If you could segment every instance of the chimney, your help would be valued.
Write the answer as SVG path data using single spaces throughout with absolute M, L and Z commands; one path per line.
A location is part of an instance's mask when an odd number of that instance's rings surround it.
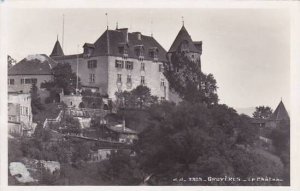
M 131 33 L 135 35 L 138 40 L 143 40 L 141 39 L 142 37 L 140 32 L 133 32 L 135 33 Z
M 124 42 L 127 43 L 128 43 L 128 28 L 120 28 L 122 29 L 118 29 L 116 30 L 122 32 L 124 38 Z

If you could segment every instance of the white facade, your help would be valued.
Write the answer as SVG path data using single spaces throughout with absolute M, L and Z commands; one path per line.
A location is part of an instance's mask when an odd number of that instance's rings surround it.
M 33 126 L 32 123 L 32 116 L 31 101 L 31 97 L 29 93 L 9 93 L 8 96 L 8 112 L 9 132 L 12 133 L 16 133 L 21 135 L 26 131 L 31 131 Z
M 141 60 L 130 58 L 125 59 L 121 57 L 108 56 L 108 61 L 108 92 L 109 97 L 115 99 L 115 93 L 119 91 L 130 91 L 140 85 L 145 85 L 151 90 L 151 94 L 158 97 L 160 99 L 164 99 L 168 100 L 169 98 L 168 93 L 169 87 L 168 82 L 163 73 L 163 63 L 161 62 L 150 60 Z M 116 62 L 124 62 L 124 67 L 120 68 L 116 67 Z M 132 63 L 133 68 L 128 69 L 126 67 L 126 63 Z

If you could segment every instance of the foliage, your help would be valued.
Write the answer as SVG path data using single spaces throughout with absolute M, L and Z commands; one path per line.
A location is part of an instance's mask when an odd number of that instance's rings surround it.
M 289 180 L 290 182 L 290 126 L 289 122 L 281 121 L 278 127 L 271 132 L 270 137 L 271 138 L 276 151 L 276 153 L 280 158 L 284 165 L 284 174 L 285 180 L 284 185 L 288 185 L 290 184 Z
M 127 127 L 134 130 L 138 132 L 142 132 L 146 127 L 149 122 L 149 113 L 147 110 L 141 109 L 124 109 L 116 111 L 118 116 L 119 116 L 119 119 L 124 119 Z M 120 123 L 123 121 L 119 120 Z
M 243 179 L 251 178 L 264 177 L 283 178 L 282 174 L 283 170 L 283 167 L 281 162 L 275 158 L 273 156 L 272 158 L 257 152 L 253 151 L 248 151 L 244 149 L 238 148 L 234 148 L 236 149 L 229 150 L 226 155 L 230 163 L 233 167 L 235 176 L 237 177 L 241 177 Z M 256 181 L 251 183 L 246 183 L 246 185 L 273 185 L 277 185 L 280 183 L 265 182 L 266 183 Z
M 215 105 L 209 108 L 202 104 L 195 104 L 187 102 L 181 102 L 178 106 L 168 103 L 164 103 L 160 105 L 154 105 L 149 109 L 150 117 L 148 126 L 139 136 L 139 140 L 136 146 L 137 157 L 144 173 L 149 174 L 153 174 L 152 184 L 157 185 L 164 185 L 181 184 L 171 180 L 175 177 L 206 177 L 243 176 L 247 176 L 247 170 L 238 170 L 248 166 L 248 161 L 252 168 L 259 171 L 258 175 L 272 175 L 276 177 L 277 173 L 282 169 L 279 164 L 272 169 L 270 165 L 265 167 L 266 163 L 273 163 L 266 158 L 262 158 L 254 153 L 247 153 L 246 150 L 241 150 L 234 146 L 238 143 L 236 137 L 236 130 L 241 129 L 242 132 L 245 125 L 250 127 L 248 118 L 238 115 L 233 109 L 223 105 Z M 251 139 L 244 139 L 245 135 L 237 135 L 244 144 L 251 143 Z M 227 185 L 232 183 L 211 182 L 210 185 Z M 195 182 L 186 182 L 190 185 L 197 184 L 205 185 L 207 183 Z M 256 175 L 253 169 L 253 175 Z M 257 160 L 263 161 L 258 163 Z
M 65 134 L 63 133 L 79 134 L 81 131 L 80 124 L 78 120 L 68 115 L 64 115 L 64 116 L 61 121 L 60 124 L 63 128 L 62 133 Z
M 253 112 L 253 117 L 257 119 L 265 119 L 269 118 L 272 114 L 273 113 L 272 109 L 268 106 L 259 106 L 254 109 L 256 109 L 254 113 Z
M 33 135 L 36 140 L 40 142 L 46 142 L 50 141 L 51 137 L 50 129 L 44 129 L 42 125 L 40 124 L 38 124 Z
M 259 129 L 254 127 L 251 122 L 251 118 L 246 115 L 240 115 L 240 125 L 238 130 L 237 143 L 239 144 L 248 145 L 252 145 L 258 140 L 259 130 Z
M 82 161 L 87 161 L 89 159 L 90 147 L 87 142 L 83 141 L 72 141 L 72 156 L 71 161 L 76 167 L 80 166 Z
M 76 73 L 73 72 L 70 64 L 68 63 L 59 63 L 52 69 L 53 73 L 54 79 L 55 80 L 42 83 L 42 87 L 47 89 L 48 90 L 60 88 L 63 89 L 64 93 L 67 95 L 68 95 L 75 92 L 76 88 L 76 84 L 77 78 Z M 80 80 L 78 77 L 79 85 L 79 89 L 80 87 Z
M 18 62 L 9 55 L 7 55 L 7 68 L 8 66 L 7 70 L 8 70 Z
M 139 85 L 141 86 L 137 86 L 136 88 L 129 92 L 126 91 L 122 92 L 116 92 L 116 95 L 118 103 L 119 108 L 133 108 L 144 109 L 150 106 L 150 105 L 158 102 L 158 98 L 156 96 L 152 96 L 151 94 L 151 90 L 146 86 L 145 86 Z
M 101 94 L 97 92 L 93 93 L 91 90 L 87 89 L 82 92 L 82 100 L 84 104 L 84 107 L 89 108 L 98 108 L 98 109 L 102 107 L 103 102 Z
M 20 143 L 20 142 L 15 139 L 8 139 L 8 161 L 11 162 L 19 162 L 23 156 L 23 154 L 20 149 L 21 144 Z
M 59 172 L 60 171 L 56 170 L 52 173 L 49 169 L 45 168 L 43 164 L 42 163 L 38 164 L 41 166 L 39 170 L 40 174 L 39 186 L 40 185 L 57 185 L 58 183 L 59 178 L 60 174 L 59 176 Z
M 106 138 L 106 125 L 101 123 L 101 120 L 103 120 L 103 118 L 99 116 L 100 117 L 93 117 L 92 120 L 91 118 L 90 129 L 94 131 L 92 131 L 93 135 L 88 135 L 89 137 L 93 137 L 97 138 L 101 137 L 102 138 Z
M 106 160 L 100 163 L 98 167 L 98 172 L 102 179 L 108 182 L 108 184 L 115 185 L 138 185 L 142 182 L 144 175 L 144 174 L 140 169 L 139 165 L 136 160 L 136 159 L 130 156 L 130 153 L 127 152 L 122 150 L 118 150 L 117 152 L 112 152 L 111 156 L 110 156 L 109 160 Z
M 37 114 L 40 111 L 44 109 L 43 104 L 42 106 L 41 100 L 37 91 L 38 91 L 38 89 L 36 85 L 36 83 L 33 83 L 31 87 L 30 93 L 31 95 L 31 104 L 32 112 L 33 114 Z
M 183 100 L 195 103 L 204 103 L 208 105 L 212 105 L 218 103 L 217 87 L 216 82 L 212 74 L 205 75 L 201 70 L 197 62 L 191 61 L 188 57 L 181 53 L 182 54 L 176 53 L 178 54 L 172 54 L 171 58 L 171 62 L 167 63 L 164 69 L 164 73 L 169 82 L 170 88 L 176 92 Z
M 290 141 L 290 133 L 289 128 L 280 127 L 275 129 L 271 132 L 270 138 L 272 139 L 274 147 L 276 148 L 278 154 L 279 153 L 290 150 L 289 149 Z
M 62 105 L 60 106 L 64 107 L 64 104 L 62 103 L 51 103 L 47 104 L 44 104 L 44 108 L 47 108 L 45 109 L 40 111 L 34 115 L 33 116 L 33 121 L 36 123 L 45 123 L 43 122 L 47 119 L 45 118 L 54 119 L 58 116 L 58 115 L 61 109 L 57 106 Z

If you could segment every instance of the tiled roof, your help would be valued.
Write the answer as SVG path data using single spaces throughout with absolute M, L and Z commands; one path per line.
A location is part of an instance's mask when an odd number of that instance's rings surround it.
M 199 53 L 201 53 L 200 46 L 200 42 L 193 42 L 190 35 L 189 34 L 184 26 L 183 25 L 179 32 L 177 36 L 174 41 L 169 50 L 169 52 L 177 52 L 178 49 L 183 41 L 188 41 L 189 51 Z M 202 42 L 201 43 L 202 45 Z
M 22 60 L 18 63 L 16 64 L 8 70 L 8 75 L 51 75 L 52 73 L 51 69 L 55 66 L 56 66 L 56 62 L 45 54 L 39 54 L 35 55 L 30 55 Z
M 288 113 L 282 101 L 280 101 L 280 102 L 273 114 L 270 116 L 269 120 L 276 121 L 286 120 L 290 120 Z
M 57 40 L 55 44 L 51 54 L 49 55 L 52 57 L 59 56 L 63 56 L 64 54 L 61 46 L 58 40 Z
M 94 48 L 95 47 L 94 44 L 90 43 L 85 43 L 83 47 L 89 47 Z
M 103 56 L 107 55 L 118 56 L 124 56 L 119 51 L 119 47 L 124 46 L 128 46 L 128 58 L 138 58 L 134 50 L 138 47 L 143 47 L 144 53 L 144 60 L 154 60 L 149 56 L 149 51 L 154 49 L 158 51 L 157 54 L 158 61 L 162 61 L 163 62 L 167 61 L 166 55 L 166 51 L 153 37 L 144 35 L 138 32 L 128 33 L 128 40 L 126 43 L 125 39 L 126 39 L 124 31 L 118 30 L 107 30 L 98 38 L 94 44 L 89 43 L 85 43 L 83 47 L 91 48 L 93 49 L 91 57 L 96 56 Z M 75 54 L 77 55 L 56 56 L 52 59 L 59 60 L 70 59 L 80 57 L 78 58 L 82 58 L 84 54 Z M 121 30 L 126 30 L 125 28 Z M 140 34 L 140 40 L 139 36 Z
M 153 37 L 140 34 L 141 33 L 128 33 L 128 42 L 125 41 L 125 33 L 120 30 L 106 30 L 94 44 L 95 45 L 95 49 L 92 55 L 93 56 L 107 55 L 107 54 L 109 50 L 109 55 L 119 56 L 123 56 L 119 52 L 119 47 L 123 45 L 128 45 L 128 57 L 138 57 L 135 53 L 135 48 L 139 45 L 143 45 L 144 51 L 144 59 L 151 60 L 153 59 L 149 56 L 149 50 L 152 48 L 156 47 L 158 50 L 158 60 L 161 61 L 166 61 L 166 52 L 164 49 Z M 139 34 L 141 38 L 139 40 Z M 108 47 L 109 44 L 109 49 Z

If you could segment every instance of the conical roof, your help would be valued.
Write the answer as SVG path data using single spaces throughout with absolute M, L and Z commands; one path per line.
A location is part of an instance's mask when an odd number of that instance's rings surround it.
M 57 40 L 55 44 L 51 54 L 50 53 L 50 57 L 59 56 L 64 56 L 64 54 L 61 46 L 59 41 Z
M 194 43 L 191 38 L 191 37 L 184 26 L 183 25 L 179 32 L 177 36 L 174 41 L 169 50 L 169 52 L 176 52 L 183 41 L 187 41 L 188 42 L 189 50 L 192 52 L 200 53 L 200 50 L 195 47 Z
M 269 120 L 276 121 L 286 120 L 290 120 L 288 113 L 282 101 L 280 101 L 280 102 L 273 114 L 270 116 Z

